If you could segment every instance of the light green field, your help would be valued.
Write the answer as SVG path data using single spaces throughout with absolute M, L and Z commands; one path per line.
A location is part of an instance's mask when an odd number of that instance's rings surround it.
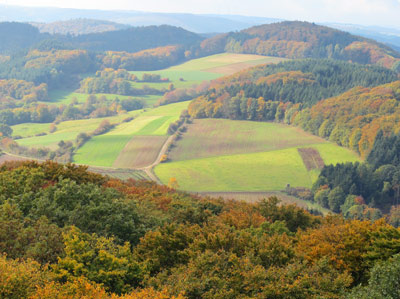
M 90 94 L 78 93 L 71 90 L 53 90 L 49 92 L 49 101 L 40 103 L 46 103 L 63 104 L 67 105 L 71 103 L 75 98 L 78 103 L 84 103 Z M 132 97 L 132 96 L 128 96 L 113 94 L 108 94 L 101 93 L 97 94 L 92 94 L 98 97 L 104 96 L 111 101 L 117 99 L 124 100 Z M 133 96 L 135 98 L 142 99 L 150 106 L 154 104 L 161 97 L 158 95 L 148 95 L 144 96 L 136 97 L 138 96 Z
M 89 133 L 95 130 L 103 120 L 107 120 L 111 123 L 118 123 L 130 116 L 137 116 L 141 111 L 132 111 L 128 113 L 110 117 L 89 119 L 68 121 L 62 122 L 56 125 L 57 129 L 54 133 L 49 133 L 50 124 L 43 124 L 29 123 L 13 126 L 12 127 L 14 136 L 24 134 L 26 137 L 31 135 L 28 133 L 34 132 L 35 134 L 44 132 L 48 135 L 40 136 L 29 137 L 17 140 L 19 145 L 31 147 L 48 147 L 55 150 L 59 141 L 73 141 L 79 133 Z
M 33 136 L 37 134 L 45 132 L 49 132 L 50 127 L 49 123 L 40 124 L 36 123 L 25 123 L 23 124 L 22 124 L 11 126 L 13 133 L 12 135 L 15 136 L 28 137 Z
M 319 169 L 307 170 L 297 148 L 313 148 L 318 150 L 325 164 L 335 164 L 341 162 L 353 162 L 361 159 L 353 152 L 293 127 L 282 124 L 214 119 L 203 119 L 194 121 L 176 144 L 168 156 L 172 162 L 160 164 L 155 169 L 155 173 L 166 185 L 171 177 L 176 177 L 181 189 L 191 191 L 277 191 L 282 190 L 289 184 L 294 187 L 310 187 L 319 175 Z
M 142 113 L 141 115 L 130 122 L 121 124 L 106 134 L 92 138 L 79 149 L 74 156 L 74 162 L 81 164 L 85 164 L 99 166 L 111 167 L 122 151 L 134 136 L 165 136 L 170 123 L 178 119 L 182 111 L 187 108 L 189 102 L 182 102 L 155 108 Z
M 211 157 L 216 156 L 259 152 L 263 152 L 311 144 L 323 143 L 327 142 L 321 138 L 305 132 L 298 128 L 279 123 L 231 120 L 225 119 L 195 119 L 188 129 L 169 154 L 169 159 L 173 161 L 186 160 Z
M 201 159 L 188 160 L 162 164 L 156 167 L 155 172 L 162 182 L 167 183 L 171 177 L 175 177 L 177 180 L 181 189 L 193 191 L 263 191 L 282 190 L 288 183 L 296 187 L 311 187 L 311 181 L 306 169 L 301 158 L 298 153 L 296 148 L 287 149 L 268 152 L 214 157 Z
M 155 168 L 155 172 L 162 182 L 167 184 L 171 177 L 175 177 L 177 180 L 181 189 L 192 191 L 277 191 L 282 190 L 289 184 L 294 187 L 310 187 L 318 175 L 318 171 L 314 170 L 310 172 L 307 171 L 299 154 L 298 155 L 297 147 L 280 150 L 258 153 L 241 154 L 189 160 L 160 164 Z M 322 157 L 324 157 L 323 150 L 335 151 L 335 157 L 330 156 L 331 161 L 342 162 L 348 162 L 358 161 L 359 159 L 354 153 L 349 154 L 348 150 L 333 144 L 316 144 L 318 145 L 306 147 L 313 147 L 319 150 Z M 324 160 L 327 165 L 329 161 Z
M 136 82 L 132 83 L 134 87 L 139 88 L 143 87 L 143 85 L 159 89 L 168 87 L 171 82 L 177 88 L 188 87 L 200 83 L 203 81 L 216 79 L 224 75 L 228 75 L 259 64 L 272 63 L 277 63 L 284 60 L 283 58 L 271 57 L 247 54 L 243 54 L 223 53 L 192 60 L 191 60 L 180 65 L 174 66 L 164 70 L 154 71 L 143 71 L 139 72 L 135 71 L 131 72 L 141 79 L 144 73 L 149 73 L 158 74 L 165 78 L 169 78 L 170 82 L 166 83 L 158 83 Z M 179 80 L 183 77 L 184 81 Z

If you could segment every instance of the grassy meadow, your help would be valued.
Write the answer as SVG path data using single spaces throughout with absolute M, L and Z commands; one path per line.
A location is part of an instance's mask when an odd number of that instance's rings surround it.
M 79 133 L 89 133 L 95 130 L 103 120 L 107 120 L 111 123 L 120 123 L 124 119 L 131 116 L 136 117 L 141 111 L 131 111 L 131 112 L 111 117 L 76 120 L 62 122 L 56 125 L 57 129 L 54 133 L 50 133 L 50 124 L 27 123 L 18 125 L 12 126 L 13 132 L 13 136 L 21 136 L 26 138 L 17 139 L 17 143 L 23 146 L 34 147 L 48 147 L 53 149 L 57 148 L 57 143 L 62 140 L 65 141 L 73 141 Z M 40 133 L 44 133 L 47 135 L 41 136 L 33 136 Z
M 170 82 L 160 83 L 134 82 L 132 83 L 134 87 L 139 88 L 143 87 L 145 85 L 158 89 L 163 88 L 168 88 L 169 84 L 172 83 L 177 88 L 189 87 L 194 84 L 198 84 L 203 81 L 216 79 L 222 76 L 232 74 L 239 71 L 256 65 L 270 63 L 277 63 L 286 59 L 282 58 L 261 56 L 259 55 L 243 54 L 223 53 L 192 60 L 176 66 L 173 66 L 167 69 L 156 71 L 143 71 L 139 72 L 135 71 L 131 72 L 141 79 L 144 73 L 149 73 L 158 74 L 165 78 L 169 78 Z
M 300 129 L 280 124 L 255 122 L 208 119 L 202 120 L 195 120 L 194 124 L 189 126 L 188 130 L 176 144 L 169 155 L 171 162 L 160 164 L 155 168 L 155 172 L 162 182 L 167 183 L 171 177 L 176 178 L 182 190 L 219 192 L 226 191 L 276 191 L 284 189 L 288 183 L 294 187 L 310 187 L 320 173 L 318 169 L 307 170 L 297 148 L 314 148 L 319 152 L 325 164 L 332 164 L 343 162 L 360 160 L 358 156 L 349 150 L 302 131 Z
M 128 143 L 135 136 L 166 136 L 168 127 L 170 123 L 177 120 L 183 110 L 187 108 L 189 102 L 182 102 L 165 106 L 161 106 L 144 112 L 139 116 L 130 122 L 123 123 L 109 132 L 105 134 L 93 137 L 80 148 L 78 150 L 74 156 L 74 162 L 81 164 L 86 164 L 90 165 L 111 167 L 116 163 L 124 167 L 129 167 L 133 158 L 131 155 L 137 155 L 139 147 L 146 151 L 148 143 L 148 139 L 144 138 L 138 138 L 135 147 Z M 164 143 L 158 143 L 158 152 Z M 154 156 L 155 147 L 153 146 L 152 153 L 147 153 Z M 120 154 L 124 157 L 119 157 Z

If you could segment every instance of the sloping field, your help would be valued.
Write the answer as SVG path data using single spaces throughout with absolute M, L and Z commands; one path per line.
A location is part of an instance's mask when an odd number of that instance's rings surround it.
M 47 104 L 50 103 L 58 104 L 62 104 L 69 105 L 74 99 L 79 103 L 83 103 L 86 101 L 90 94 L 80 93 L 73 91 L 75 90 L 61 89 L 56 89 L 58 90 L 53 90 L 49 92 L 49 101 L 39 102 Z M 160 96 L 129 96 L 114 94 L 97 93 L 92 95 L 94 95 L 99 98 L 99 97 L 103 96 L 107 98 L 107 100 L 114 100 L 116 97 L 120 100 L 124 100 L 132 97 L 137 98 L 143 99 L 147 104 L 151 105 L 155 103 Z
M 224 53 L 209 56 L 197 59 L 191 60 L 180 65 L 174 66 L 164 70 L 154 71 L 130 72 L 141 78 L 144 73 L 149 73 L 158 74 L 165 78 L 169 78 L 171 82 L 163 83 L 134 82 L 133 87 L 140 88 L 146 85 L 158 89 L 163 88 L 167 88 L 170 83 L 173 83 L 175 87 L 188 87 L 206 80 L 212 80 L 222 76 L 232 74 L 239 71 L 256 65 L 270 63 L 276 63 L 288 59 L 258 55 L 244 54 Z
M 224 155 L 247 153 L 262 152 L 293 147 L 327 142 L 320 138 L 305 132 L 300 129 L 283 124 L 262 122 L 246 121 L 240 121 L 221 119 L 196 119 L 188 128 L 169 155 L 170 160 L 176 161 L 203 158 Z
M 155 172 L 164 184 L 172 177 L 176 178 L 181 189 L 192 191 L 211 191 L 215 192 L 232 191 L 276 191 L 283 190 L 288 183 L 293 187 L 310 187 L 318 175 L 322 163 L 328 164 L 351 161 L 350 162 L 358 161 L 359 157 L 353 152 L 305 132 L 300 129 L 282 124 L 210 119 L 196 120 L 171 151 L 169 157 L 172 162 L 161 164 L 155 168 Z M 305 162 L 298 150 L 313 153 L 312 162 L 318 157 L 317 167 L 306 167 Z
M 78 120 L 68 121 L 62 122 L 56 125 L 57 129 L 54 133 L 49 133 L 50 124 L 27 123 L 19 125 L 12 126 L 13 132 L 13 136 L 29 136 L 40 133 L 45 133 L 48 135 L 29 137 L 17 140 L 18 144 L 30 147 L 48 147 L 53 149 L 57 148 L 58 141 L 74 141 L 78 134 L 84 132 L 89 133 L 95 130 L 103 120 L 107 120 L 111 123 L 117 123 L 130 116 L 135 116 L 141 112 L 139 111 L 132 111 L 128 113 L 110 117 Z
M 167 139 L 167 136 L 134 136 L 126 145 L 120 153 L 113 164 L 113 167 L 120 168 L 141 168 L 152 164 L 157 158 L 161 148 Z
M 268 191 L 281 190 L 285 188 L 286 184 L 290 184 L 294 187 L 311 187 L 311 181 L 302 160 L 297 151 L 297 147 L 288 149 L 259 153 L 254 153 L 222 156 L 207 158 L 190 160 L 161 164 L 155 168 L 156 175 L 160 178 L 163 183 L 167 183 L 171 177 L 175 177 L 183 190 L 198 191 Z
M 144 112 L 135 119 L 129 122 L 121 124 L 109 132 L 103 135 L 97 136 L 91 139 L 80 148 L 78 150 L 74 156 L 74 162 L 81 164 L 100 166 L 112 167 L 120 154 L 134 136 L 166 136 L 168 127 L 170 123 L 178 119 L 182 111 L 187 108 L 189 102 L 181 102 L 160 107 Z M 135 152 L 137 155 L 139 148 L 146 148 L 148 145 L 148 141 L 146 138 L 136 139 Z M 126 153 L 124 153 L 118 164 L 126 159 Z M 157 144 L 160 151 L 162 145 L 159 142 L 154 145 L 154 152 Z M 136 161 L 134 157 L 130 157 L 129 161 Z M 133 148 L 132 143 L 128 148 Z
M 288 183 L 293 187 L 310 187 L 315 179 L 317 174 L 313 172 L 308 172 L 299 153 L 297 147 L 280 150 L 275 150 L 267 152 L 220 156 L 208 158 L 187 160 L 161 164 L 155 168 L 155 172 L 162 182 L 167 184 L 171 177 L 176 178 L 181 189 L 192 191 L 276 191 L 283 190 Z M 356 154 L 349 157 L 347 150 L 331 143 L 331 147 L 336 147 L 336 159 L 342 162 L 351 162 L 359 160 Z M 314 148 L 318 148 L 318 143 Z

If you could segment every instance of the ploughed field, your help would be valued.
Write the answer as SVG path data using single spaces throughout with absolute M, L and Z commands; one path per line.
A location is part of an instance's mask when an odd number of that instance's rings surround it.
M 282 190 L 289 184 L 293 187 L 310 187 L 318 175 L 322 163 L 327 164 L 359 160 L 358 156 L 349 150 L 293 127 L 281 124 L 215 119 L 198 119 L 188 126 L 188 129 L 176 143 L 169 154 L 169 162 L 158 165 L 155 169 L 155 173 L 164 183 L 168 183 L 171 177 L 176 178 L 181 189 L 193 191 L 211 191 L 215 192 L 230 191 L 273 191 Z

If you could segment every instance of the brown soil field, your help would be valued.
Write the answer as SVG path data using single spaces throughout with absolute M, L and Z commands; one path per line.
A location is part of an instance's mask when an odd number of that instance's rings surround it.
M 298 148 L 299 153 L 302 158 L 304 164 L 308 171 L 312 170 L 313 169 L 322 169 L 325 165 L 323 160 L 319 153 L 317 149 L 311 148 Z
M 160 151 L 168 136 L 134 136 L 125 147 L 121 152 L 115 161 L 112 167 L 121 168 L 142 168 L 151 165 L 157 158 Z

